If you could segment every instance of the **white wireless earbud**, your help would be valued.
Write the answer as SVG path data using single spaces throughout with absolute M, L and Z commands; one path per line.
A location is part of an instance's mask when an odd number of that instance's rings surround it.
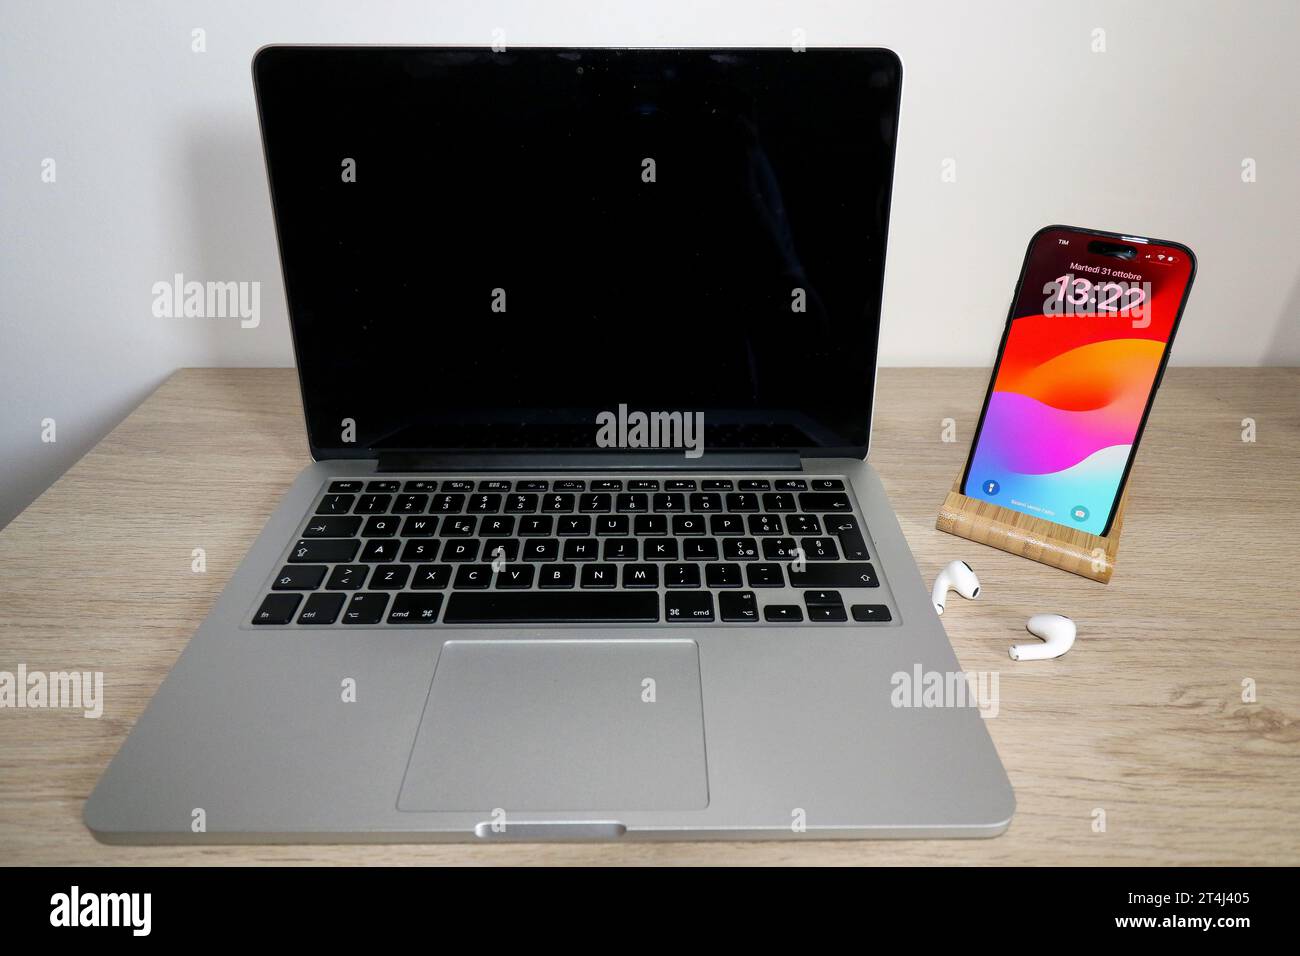
M 1030 643 L 1014 645 L 1009 648 L 1009 656 L 1016 661 L 1053 659 L 1062 656 L 1070 650 L 1076 638 L 1077 630 L 1075 623 L 1069 618 L 1059 614 L 1049 613 L 1035 615 L 1029 618 L 1025 628 L 1031 633 L 1043 639 L 1043 643 Z
M 938 614 L 943 615 L 948 590 L 954 589 L 966 599 L 975 599 L 980 591 L 980 583 L 970 566 L 963 561 L 958 560 L 948 564 L 936 578 L 932 592 L 932 600 Z

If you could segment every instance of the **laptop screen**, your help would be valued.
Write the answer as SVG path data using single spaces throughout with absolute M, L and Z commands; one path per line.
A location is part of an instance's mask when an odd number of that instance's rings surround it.
M 765 449 L 862 456 L 868 440 L 901 76 L 898 58 L 887 50 L 681 50 L 268 47 L 256 55 L 254 73 L 293 334 L 312 449 L 317 458 L 368 456 L 392 452 L 657 448 L 625 429 L 611 446 L 609 422 L 677 412 L 702 425 L 704 450 Z

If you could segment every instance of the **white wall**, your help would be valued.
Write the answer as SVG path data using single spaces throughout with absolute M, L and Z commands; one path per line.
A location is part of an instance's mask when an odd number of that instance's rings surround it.
M 188 365 L 286 365 L 292 362 L 250 81 L 250 55 L 265 42 L 487 43 L 498 26 L 513 45 L 786 45 L 795 27 L 806 29 L 809 45 L 887 45 L 901 53 L 906 73 L 883 333 L 883 364 L 990 364 L 1026 239 L 1040 224 L 1062 222 L 1181 240 L 1198 251 L 1201 269 L 1173 358 L 1180 364 L 1300 364 L 1300 143 L 1295 98 L 1300 86 L 1300 5 L 1294 0 L 932 2 L 706 3 L 699 0 L 529 3 L 485 0 L 333 3 L 2 2 L 0 9 L 0 526 L 11 518 L 175 368 Z M 151 285 L 178 272 L 191 279 L 261 281 L 261 327 L 243 330 L 235 320 L 153 318 Z M 57 420 L 57 443 L 40 442 L 40 421 Z M 206 53 L 190 51 L 194 27 L 206 29 Z M 1257 182 L 1241 182 L 1244 158 L 1256 160 Z M 956 160 L 957 182 L 941 182 L 941 163 Z M 56 160 L 56 182 L 42 183 L 42 160 Z M 1106 52 L 1092 53 L 1095 28 L 1105 29 Z

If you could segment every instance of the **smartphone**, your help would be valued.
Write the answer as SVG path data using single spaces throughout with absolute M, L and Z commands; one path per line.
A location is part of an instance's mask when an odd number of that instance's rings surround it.
M 1197 270 L 1194 253 L 1184 244 L 1053 224 L 1038 231 L 1029 243 L 962 481 L 963 494 L 1090 534 L 1104 535 L 1109 532 Z

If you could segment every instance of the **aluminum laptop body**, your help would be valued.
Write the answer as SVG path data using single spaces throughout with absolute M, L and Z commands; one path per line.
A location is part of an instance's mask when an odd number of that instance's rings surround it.
M 297 478 L 90 796 L 84 820 L 107 843 L 183 843 L 895 838 L 994 836 L 1009 826 L 1015 799 L 976 705 L 912 685 L 930 679 L 963 688 L 961 671 L 879 480 L 867 460 L 902 64 L 888 50 L 679 50 L 275 47 L 257 53 L 254 76 L 312 461 Z

